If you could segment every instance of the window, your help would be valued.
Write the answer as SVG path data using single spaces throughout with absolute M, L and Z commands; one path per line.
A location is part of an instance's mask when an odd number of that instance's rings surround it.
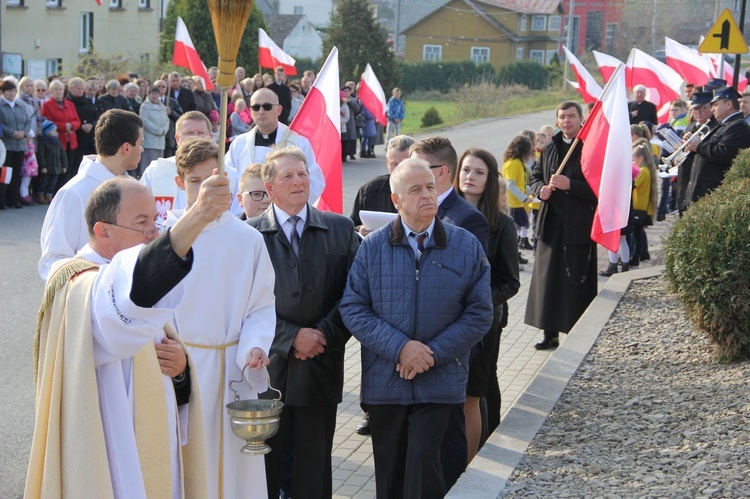
M 110 9 L 122 9 L 122 0 L 109 0 L 109 5 Z
M 733 5 L 733 10 L 737 12 L 740 12 L 742 9 L 742 0 L 734 0 Z
M 547 65 L 551 64 L 553 57 L 557 54 L 557 50 L 547 50 L 546 53 L 546 57 L 545 62 Z
M 93 38 L 94 34 L 93 30 L 94 24 L 94 12 L 81 12 L 80 17 L 80 29 L 79 52 L 84 53 L 90 53 L 93 49 Z
M 7 0 L 7 4 L 5 4 L 9 7 L 23 7 L 24 5 L 24 0 Z
M 561 24 L 561 16 L 559 15 L 554 15 L 549 17 L 549 26 L 548 30 L 553 32 L 558 33 L 560 32 Z
M 139 0 L 138 3 L 139 10 L 140 9 L 150 9 L 150 0 Z
M 480 64 L 489 62 L 490 52 L 490 47 L 471 47 L 471 60 L 476 64 Z
M 62 7 L 62 0 L 46 0 L 46 7 L 51 8 L 58 8 Z
M 525 14 L 521 16 L 520 21 L 520 31 L 524 32 L 525 31 L 527 30 L 527 14 L 526 16 Z
M 442 45 L 423 45 L 423 61 L 428 62 L 440 62 L 442 58 Z
M 618 23 L 606 23 L 605 42 L 605 51 L 608 53 L 612 53 L 616 51 L 616 44 L 618 32 Z
M 547 22 L 546 16 L 540 15 L 532 15 L 531 31 L 546 31 L 546 20 Z
M 293 9 L 293 14 L 296 15 L 302 15 L 304 14 L 304 10 L 303 6 L 294 6 Z
M 545 54 L 545 50 L 530 50 L 530 61 L 533 62 L 544 65 Z
M 516 56 L 517 60 L 523 60 L 524 56 L 524 48 L 522 47 L 517 47 Z

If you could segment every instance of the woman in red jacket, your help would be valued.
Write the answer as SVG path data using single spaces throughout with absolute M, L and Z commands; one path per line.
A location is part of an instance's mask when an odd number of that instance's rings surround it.
M 68 165 L 73 165 L 74 151 L 78 148 L 76 131 L 81 127 L 81 122 L 73 102 L 64 98 L 64 85 L 60 80 L 55 80 L 50 83 L 49 87 L 50 99 L 46 101 L 42 107 L 42 115 L 55 124 L 57 128 L 59 141 L 66 153 Z M 60 180 L 58 180 L 58 188 L 66 183 L 69 179 L 68 175 L 60 175 Z M 69 166 L 68 172 L 75 170 Z

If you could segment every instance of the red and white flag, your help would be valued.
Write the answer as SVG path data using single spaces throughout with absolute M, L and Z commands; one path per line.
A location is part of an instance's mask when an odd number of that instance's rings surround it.
M 374 115 L 376 120 L 381 123 L 384 127 L 388 125 L 386 116 L 387 106 L 384 91 L 368 62 L 363 77 L 360 83 L 359 98 L 363 105 Z
M 636 48 L 632 48 L 626 67 L 626 86 L 631 89 L 638 84 L 644 85 L 647 89 L 647 100 L 656 105 L 659 123 L 667 123 L 669 119 L 669 110 L 672 101 L 681 97 L 685 83 L 680 75 L 673 69 L 655 58 Z
M 613 74 L 578 135 L 583 144 L 581 155 L 581 167 L 587 182 L 598 198 L 598 204 L 591 232 L 591 239 L 611 251 L 617 252 L 620 241 L 620 229 L 627 225 L 631 202 L 632 186 L 632 154 L 630 141 L 625 139 L 630 132 L 630 128 L 624 65 L 620 65 Z
M 616 58 L 612 56 L 593 50 L 592 52 L 594 56 L 605 84 L 608 83 L 615 70 L 622 62 Z
M 734 77 L 734 70 L 733 65 L 725 61 L 724 66 L 724 74 L 719 76 L 722 54 L 706 54 L 711 64 L 711 77 L 723 79 L 723 80 L 727 81 L 727 85 L 733 85 Z M 737 87 L 738 92 L 743 92 L 746 88 L 748 84 L 748 80 L 744 75 L 740 74 Z
M 583 98 L 586 103 L 595 102 L 601 94 L 602 90 L 601 86 L 598 84 L 590 73 L 583 65 L 573 53 L 569 51 L 567 47 L 563 46 L 567 61 L 569 62 L 576 76 L 578 84 L 575 88 L 580 92 Z
M 308 93 L 289 128 L 309 140 L 325 179 L 325 188 L 317 203 L 317 209 L 343 214 L 343 190 L 340 121 L 340 104 L 338 50 L 334 46 Z
M 279 66 L 283 67 L 286 75 L 294 76 L 298 73 L 295 66 L 296 62 L 295 59 L 282 50 L 270 37 L 262 28 L 259 28 L 259 66 L 274 69 Z
M 691 83 L 695 85 L 703 85 L 710 79 L 711 64 L 696 50 L 686 46 L 668 37 L 665 37 L 665 47 L 667 65 L 673 69 L 683 78 L 686 83 Z
M 208 75 L 206 68 L 201 59 L 194 46 L 185 24 L 181 17 L 178 16 L 176 28 L 172 64 L 189 69 L 194 74 L 201 78 L 205 90 L 209 91 L 213 89 L 213 85 Z

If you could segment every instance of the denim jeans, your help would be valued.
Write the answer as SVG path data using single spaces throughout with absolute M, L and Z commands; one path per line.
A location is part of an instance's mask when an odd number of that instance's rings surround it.
M 671 178 L 664 178 L 661 182 L 661 189 L 658 207 L 657 208 L 657 218 L 662 219 L 665 217 L 669 207 L 672 188 L 672 183 L 673 183 Z

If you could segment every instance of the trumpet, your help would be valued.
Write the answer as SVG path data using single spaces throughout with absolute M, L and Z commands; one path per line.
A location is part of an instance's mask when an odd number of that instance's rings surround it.
M 696 140 L 701 141 L 706 137 L 710 130 L 708 122 L 706 122 L 694 132 L 690 138 L 688 139 L 668 157 L 664 158 L 663 163 L 659 165 L 659 170 L 665 173 L 660 173 L 659 176 L 663 178 L 676 176 L 678 167 L 683 163 L 690 153 L 689 151 L 684 150 L 689 143 Z

